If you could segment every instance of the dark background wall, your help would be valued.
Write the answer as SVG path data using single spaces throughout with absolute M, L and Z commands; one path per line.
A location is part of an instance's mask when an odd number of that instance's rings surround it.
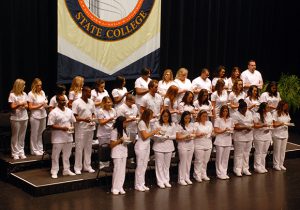
M 191 79 L 197 76 L 201 68 L 207 67 L 213 72 L 219 64 L 227 66 L 228 74 L 233 66 L 238 66 L 245 70 L 248 59 L 255 59 L 259 70 L 261 71 L 265 80 L 277 80 L 282 72 L 286 72 L 299 75 L 300 59 L 300 50 L 299 34 L 300 30 L 299 17 L 300 8 L 297 1 L 291 0 L 284 1 L 274 0 L 253 0 L 249 1 L 241 0 L 196 0 L 180 1 L 162 0 L 161 43 L 161 70 L 169 66 L 175 72 L 179 67 L 183 66 L 189 69 Z M 42 79 L 45 92 L 51 97 L 56 82 L 57 18 L 55 0 L 11 0 L 2 2 L 0 42 L 0 110 L 7 108 L 7 98 L 15 78 L 22 78 L 27 81 L 26 91 L 29 91 L 31 82 L 35 76 Z M 111 82 L 107 82 L 108 90 L 111 86 Z M 133 84 L 132 80 L 128 82 L 129 86 Z

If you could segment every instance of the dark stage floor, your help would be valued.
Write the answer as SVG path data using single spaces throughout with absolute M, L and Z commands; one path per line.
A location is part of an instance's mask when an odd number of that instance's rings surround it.
M 206 209 L 247 209 L 256 210 L 260 209 L 264 210 L 289 209 L 300 209 L 300 172 L 299 168 L 300 162 L 300 158 L 286 160 L 287 172 L 278 172 L 270 169 L 269 173 L 261 175 L 255 173 L 250 177 L 236 177 L 230 174 L 231 179 L 227 181 L 221 180 L 217 180 L 214 176 L 210 182 L 195 183 L 190 186 L 180 186 L 174 183 L 172 188 L 168 189 L 160 189 L 156 186 L 152 186 L 149 192 L 144 193 L 132 190 L 128 190 L 126 195 L 114 196 L 106 192 L 105 187 L 96 187 L 88 189 L 39 197 L 33 197 L 20 189 L 7 183 L 0 181 L 0 210 L 7 210 L 88 210 L 100 209 L 107 210 L 111 209 L 122 210 L 141 210 L 145 209 L 149 210 L 160 209 L 164 210 L 169 209 L 175 210 Z

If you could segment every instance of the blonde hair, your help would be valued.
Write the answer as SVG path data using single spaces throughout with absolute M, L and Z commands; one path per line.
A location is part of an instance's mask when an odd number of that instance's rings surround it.
M 75 92 L 75 96 L 76 95 L 82 91 L 82 89 L 84 82 L 84 78 L 80 76 L 77 76 L 73 78 L 71 86 L 69 91 L 71 91 L 69 92 L 73 91 Z
M 173 81 L 173 73 L 171 69 L 168 69 L 164 70 L 164 71 L 162 80 L 165 81 L 165 75 L 168 73 L 170 73 L 170 80 Z
M 36 95 L 42 94 L 40 93 L 42 92 L 37 92 L 37 87 L 40 83 L 42 86 L 42 82 L 39 78 L 35 78 L 32 83 L 31 88 L 32 93 Z
M 112 104 L 112 100 L 109 96 L 105 96 L 105 98 L 104 96 L 101 102 L 101 108 L 104 108 L 104 106 L 109 100 Z
M 24 90 L 25 85 L 25 81 L 22 79 L 16 79 L 13 85 L 13 87 L 11 91 L 11 93 L 13 93 L 18 96 L 18 95 L 22 95 Z
M 180 67 L 176 74 L 176 79 L 180 79 L 179 78 L 182 73 L 187 73 L 188 75 L 188 70 L 187 69 L 182 67 L 181 69 Z

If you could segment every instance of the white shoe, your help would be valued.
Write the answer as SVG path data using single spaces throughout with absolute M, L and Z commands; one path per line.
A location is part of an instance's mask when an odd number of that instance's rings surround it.
M 126 194 L 125 190 L 123 188 L 120 190 L 120 194 L 124 195 L 125 194 Z
M 57 179 L 58 178 L 57 174 L 53 174 L 50 176 L 54 179 Z
M 281 165 L 283 166 L 279 167 L 282 168 L 280 169 L 286 171 L 287 170 L 285 166 Z
M 246 176 L 251 176 L 252 174 L 248 171 L 250 170 L 243 170 L 243 174 L 248 175 Z
M 225 175 L 226 180 L 227 179 L 229 179 L 231 178 L 227 175 Z
M 265 170 L 257 168 L 256 170 L 255 168 L 255 172 L 259 173 L 260 174 L 266 173 Z
M 165 185 L 163 184 L 157 184 L 159 188 L 164 189 L 165 187 Z
M 21 154 L 20 157 L 20 159 L 26 159 L 27 157 L 23 154 Z
M 144 192 L 146 190 L 142 187 L 135 187 L 135 190 L 142 192 Z
M 234 172 L 236 176 L 241 177 L 242 177 L 242 176 L 241 172 Z
M 118 195 L 119 193 L 119 191 L 115 190 L 113 190 L 111 191 L 113 195 Z
M 164 183 L 165 186 L 169 188 L 171 188 L 172 187 L 170 183 Z
M 178 184 L 182 185 L 183 186 L 189 185 L 183 180 L 179 181 L 178 180 Z
M 191 185 L 193 184 L 191 180 L 189 179 L 184 181 L 188 184 Z
M 82 171 L 78 170 L 73 171 L 76 173 L 74 174 L 80 175 L 82 173 L 80 172 Z
M 222 175 L 216 177 L 222 180 L 226 180 L 228 178 L 226 176 Z
M 89 173 L 94 173 L 96 171 L 94 169 L 90 168 L 83 171 L 87 171 Z
M 65 170 L 67 171 L 63 171 L 63 175 L 66 176 L 72 176 L 76 175 L 76 174 L 69 170 Z
M 204 176 L 203 175 L 202 180 L 207 181 L 211 180 L 210 179 L 208 176 Z
M 145 186 L 143 186 L 143 187 L 145 191 L 149 191 L 151 189 L 149 187 Z
M 194 176 L 194 179 L 198 182 L 202 182 L 202 179 L 200 178 L 195 178 Z
M 277 171 L 281 171 L 281 168 L 278 166 L 274 166 L 273 168 Z
M 18 160 L 19 158 L 19 156 L 15 155 L 17 156 L 13 156 L 13 160 Z

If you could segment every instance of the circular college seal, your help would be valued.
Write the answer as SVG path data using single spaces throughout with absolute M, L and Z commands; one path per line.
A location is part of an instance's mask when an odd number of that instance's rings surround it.
M 145 22 L 149 15 L 153 6 L 155 0 L 66 0 L 66 5 L 73 19 L 80 28 L 85 32 L 91 36 L 97 39 L 107 41 L 114 41 L 128 37 L 142 27 L 143 23 Z

